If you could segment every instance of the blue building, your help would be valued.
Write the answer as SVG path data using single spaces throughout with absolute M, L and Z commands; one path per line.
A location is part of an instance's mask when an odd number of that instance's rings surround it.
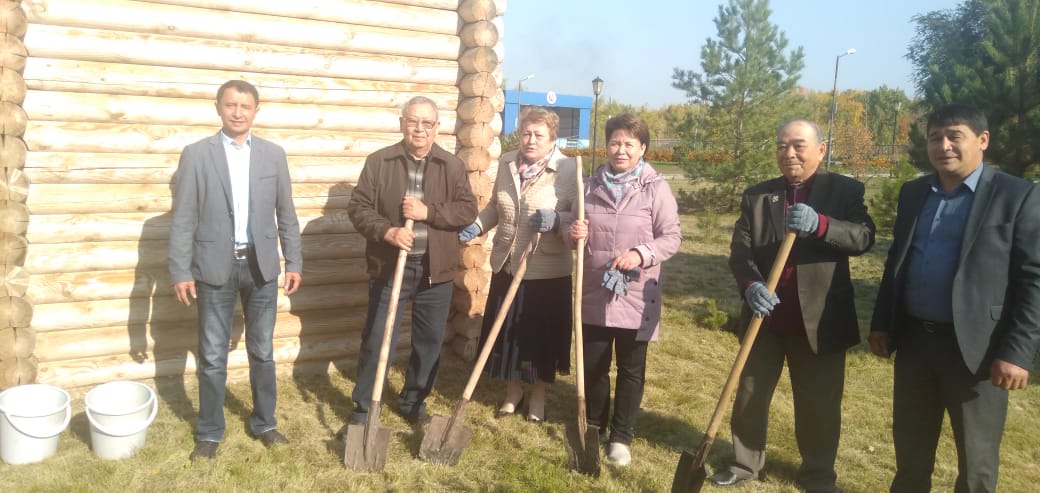
M 558 114 L 560 118 L 560 126 L 558 130 L 558 140 L 557 145 L 562 148 L 586 148 L 590 146 L 589 139 L 589 129 L 591 121 L 591 112 L 593 104 L 593 97 L 558 94 L 552 91 L 544 92 L 505 90 L 505 106 L 502 114 L 503 126 L 503 134 L 515 133 L 520 109 L 524 106 L 541 106 L 549 108 Z

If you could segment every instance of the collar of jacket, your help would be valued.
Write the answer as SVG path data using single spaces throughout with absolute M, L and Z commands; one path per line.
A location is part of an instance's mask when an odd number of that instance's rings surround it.
M 788 182 L 785 177 L 783 175 L 768 181 L 773 189 L 777 191 L 786 191 L 788 186 Z M 812 179 L 814 185 L 821 182 L 821 177 L 825 182 L 830 172 L 820 167 L 815 173 Z
M 640 189 L 644 188 L 653 182 L 664 178 L 655 168 L 654 169 L 648 160 L 644 165 L 644 169 L 637 178 L 634 184 L 635 188 Z M 602 173 L 608 169 L 610 163 L 606 163 L 599 166 L 593 174 L 593 187 L 606 186 L 602 177 Z
M 563 154 L 558 147 L 554 147 L 550 154 L 546 165 L 546 169 L 550 169 L 554 172 L 558 171 L 559 162 L 566 159 L 569 159 L 567 155 Z M 509 165 L 516 175 L 521 157 L 519 150 L 515 150 L 502 156 Z
M 454 155 L 439 146 L 438 144 L 434 143 L 426 157 L 428 158 L 428 163 L 435 163 L 444 164 Z M 386 157 L 388 159 L 400 159 L 405 160 L 411 157 L 407 150 L 404 141 L 402 140 L 388 149 L 389 153 Z

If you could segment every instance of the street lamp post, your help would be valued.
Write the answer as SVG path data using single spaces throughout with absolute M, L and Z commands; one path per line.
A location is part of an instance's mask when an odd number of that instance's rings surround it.
M 897 150 L 896 146 L 898 127 L 898 119 L 901 108 L 902 101 L 898 101 L 895 110 L 893 118 L 892 143 L 891 148 L 890 159 L 894 159 L 897 154 Z M 890 166 L 890 174 L 894 175 L 895 170 L 895 166 Z
M 833 82 L 831 107 L 830 116 L 830 120 L 828 128 L 827 145 L 826 170 L 830 168 L 832 157 L 832 151 L 833 143 L 832 139 L 833 131 L 833 127 L 836 111 L 836 92 L 838 72 L 840 58 L 849 55 L 855 54 L 857 50 L 854 48 L 849 48 L 844 52 L 836 56 L 835 63 L 834 81 Z
M 897 134 L 898 128 L 898 119 L 901 108 L 902 101 L 898 101 L 895 110 L 893 118 L 892 143 L 892 152 L 895 153 L 896 149 Z
M 604 81 L 598 76 L 592 80 L 593 91 L 595 97 L 594 102 L 594 109 L 593 124 L 594 122 L 591 151 L 591 168 L 594 172 L 596 168 L 596 145 L 598 130 L 598 99 L 602 91 Z
M 523 77 L 518 80 L 517 89 L 517 106 L 518 116 L 521 108 L 522 88 L 522 83 L 527 80 L 534 78 L 536 74 L 530 74 Z

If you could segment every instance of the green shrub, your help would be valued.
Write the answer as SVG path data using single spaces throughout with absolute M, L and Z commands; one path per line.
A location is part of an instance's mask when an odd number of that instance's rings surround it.
M 713 330 L 724 330 L 728 329 L 728 323 L 730 320 L 730 315 L 724 310 L 720 310 L 717 305 L 716 300 L 710 299 L 704 304 L 704 309 L 700 317 L 700 321 L 703 326 Z
M 868 201 L 871 216 L 874 221 L 878 231 L 885 235 L 891 234 L 895 219 L 899 192 L 904 183 L 915 178 L 920 174 L 918 170 L 908 162 L 904 161 L 896 164 L 893 170 L 893 176 L 881 179 L 880 187 L 877 193 L 872 197 Z

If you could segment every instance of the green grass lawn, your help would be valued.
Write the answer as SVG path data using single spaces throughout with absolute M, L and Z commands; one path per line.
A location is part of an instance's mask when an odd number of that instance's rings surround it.
M 384 397 L 383 424 L 393 430 L 386 469 L 380 473 L 357 474 L 342 467 L 343 444 L 332 437 L 349 414 L 352 380 L 338 375 L 280 379 L 278 418 L 292 444 L 269 451 L 247 435 L 246 422 L 251 407 L 248 383 L 235 383 L 229 387 L 227 435 L 214 462 L 190 463 L 196 391 L 191 377 L 185 389 L 178 381 L 160 381 L 160 415 L 149 429 L 148 444 L 129 460 L 100 461 L 89 450 L 89 432 L 81 398 L 75 399 L 71 428 L 62 435 L 58 455 L 40 464 L 16 466 L 0 464 L 3 491 L 108 492 L 309 491 L 595 491 L 599 492 L 668 491 L 680 450 L 698 445 L 739 345 L 730 333 L 706 327 L 710 300 L 733 317 L 740 305 L 726 262 L 732 216 L 709 221 L 686 215 L 682 220 L 685 240 L 680 253 L 664 268 L 666 293 L 661 341 L 651 344 L 643 409 L 637 424 L 632 466 L 620 469 L 605 464 L 603 476 L 596 480 L 568 470 L 563 438 L 564 423 L 576 421 L 573 376 L 562 377 L 549 390 L 546 426 L 536 426 L 518 418 L 492 419 L 502 393 L 500 382 L 481 380 L 464 419 L 475 435 L 455 467 L 428 464 L 416 458 L 422 435 L 393 412 L 394 396 L 402 381 L 400 357 Z M 852 349 L 847 363 L 843 429 L 837 466 L 840 488 L 846 492 L 884 492 L 895 468 L 891 438 L 892 364 L 869 355 L 863 344 Z M 1040 478 L 1040 389 L 1035 380 L 1028 389 L 1012 393 L 1008 422 L 1003 444 L 1000 490 L 1011 492 L 1033 491 Z M 773 401 L 766 471 L 768 480 L 725 490 L 743 492 L 792 492 L 799 459 L 794 439 L 791 394 L 785 375 Z M 871 253 L 853 261 L 861 328 L 865 332 L 888 243 L 882 239 Z M 440 377 L 429 405 L 433 413 L 449 415 L 460 396 L 471 367 L 447 352 L 442 364 Z M 948 430 L 940 443 L 933 490 L 951 492 L 956 473 L 956 456 Z M 709 466 L 714 470 L 733 457 L 727 417 L 715 444 Z M 724 491 L 708 485 L 704 491 Z

